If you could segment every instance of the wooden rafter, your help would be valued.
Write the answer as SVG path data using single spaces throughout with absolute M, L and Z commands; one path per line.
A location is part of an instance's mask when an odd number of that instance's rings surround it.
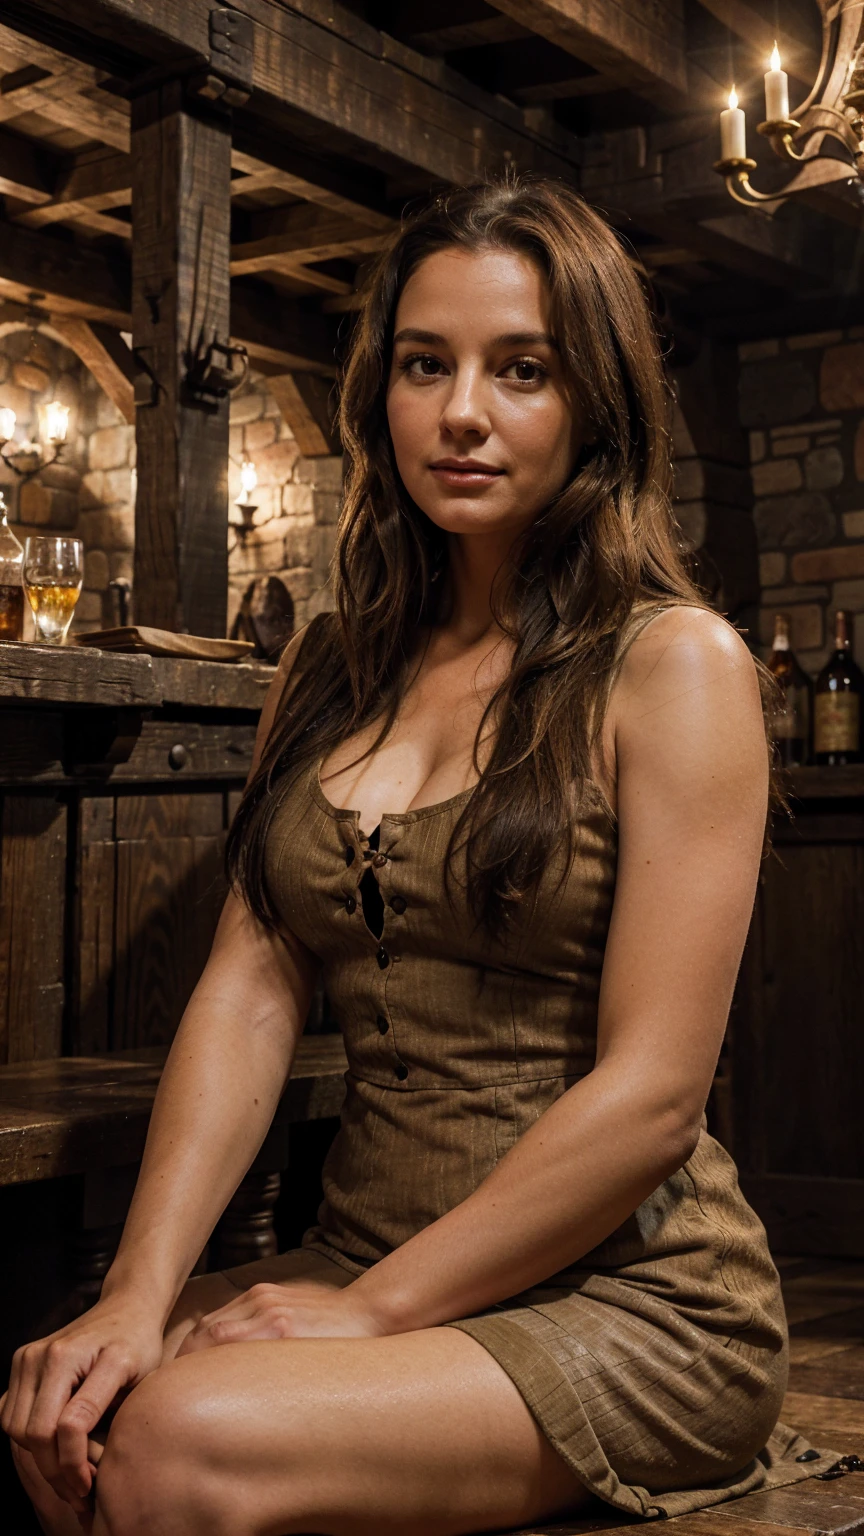
M 254 221 L 256 237 L 232 246 L 231 261 L 232 276 L 263 271 L 291 272 L 310 262 L 320 262 L 340 257 L 358 257 L 379 249 L 387 236 L 362 224 L 348 222 L 343 215 L 306 205 L 260 214 Z
M 85 218 L 92 213 L 105 213 L 116 207 L 128 206 L 131 201 L 131 165 L 128 155 L 118 153 L 93 156 L 92 152 L 87 156 L 79 156 L 62 172 L 49 197 L 38 206 L 18 214 L 15 220 L 27 227 L 36 228 L 55 222 Z
M 700 0 L 702 6 L 736 35 L 749 43 L 762 58 L 767 60 L 777 39 L 773 19 L 758 10 L 746 0 Z M 778 20 L 784 67 L 794 73 L 796 78 L 810 82 L 817 78 L 821 57 L 797 33 L 793 20 L 791 26 L 787 15 L 781 10 L 782 20 Z
M 496 9 L 516 21 L 529 24 L 532 30 L 602 73 L 612 75 L 623 85 L 663 92 L 671 105 L 678 107 L 686 103 L 688 87 L 683 8 L 682 0 L 532 0 L 527 8 L 524 0 L 490 0 Z
M 279 406 L 282 415 L 292 432 L 303 455 L 307 457 L 328 456 L 340 452 L 338 438 L 333 427 L 333 381 L 313 374 L 267 374 L 267 387 Z
M 52 314 L 50 318 L 54 329 L 85 364 L 108 397 L 120 411 L 128 423 L 135 423 L 132 376 L 132 354 L 119 332 L 99 322 L 90 322 L 68 315 Z

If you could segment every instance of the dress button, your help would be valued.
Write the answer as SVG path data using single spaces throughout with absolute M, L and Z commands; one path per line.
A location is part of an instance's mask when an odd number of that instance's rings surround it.
M 347 912 L 350 915 L 355 912 L 357 904 L 356 900 L 352 895 L 348 895 L 345 899 L 344 905 Z
M 390 958 L 386 950 L 382 944 L 378 949 L 376 955 L 377 963 L 382 970 L 386 968 L 390 962 Z
M 398 1062 L 395 1067 L 395 1073 L 398 1079 L 403 1080 L 407 1078 L 408 1074 L 408 1068 L 404 1063 Z
M 407 901 L 402 897 L 397 895 L 391 898 L 390 905 L 393 911 L 399 915 L 403 914 L 407 907 Z
M 381 868 L 388 862 L 387 857 L 385 854 L 378 852 L 373 855 L 372 862 L 373 866 L 377 868 Z
M 377 1028 L 382 1035 L 388 1032 L 389 1026 L 388 1020 L 382 1015 L 378 1014 L 376 1018 Z

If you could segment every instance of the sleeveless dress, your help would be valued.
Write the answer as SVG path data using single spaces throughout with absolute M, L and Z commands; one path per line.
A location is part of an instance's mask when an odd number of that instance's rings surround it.
M 568 869 L 552 863 L 506 949 L 478 931 L 457 883 L 449 900 L 444 881 L 445 854 L 454 824 L 473 791 L 407 813 L 383 815 L 374 850 L 352 810 L 335 808 L 322 791 L 317 763 L 294 774 L 280 794 L 265 853 L 265 875 L 282 921 L 321 961 L 330 1005 L 342 1031 L 349 1063 L 341 1125 L 324 1165 L 324 1203 L 302 1243 L 356 1275 L 469 1196 L 524 1131 L 594 1065 L 599 985 L 615 887 L 617 835 L 614 817 L 597 787 L 585 781 L 574 814 L 574 857 Z M 786 1485 L 825 1469 L 839 1453 L 812 1450 L 801 1437 L 777 1423 L 788 1373 L 787 1331 L 779 1280 L 760 1221 L 739 1192 L 733 1161 L 705 1129 L 704 1121 L 696 1151 L 604 1243 L 544 1283 L 452 1324 L 485 1346 L 513 1381 L 546 1436 L 583 1484 L 617 1509 L 642 1517 L 683 1514 L 759 1488 Z M 367 925 L 360 883 L 372 869 L 384 901 L 381 936 Z

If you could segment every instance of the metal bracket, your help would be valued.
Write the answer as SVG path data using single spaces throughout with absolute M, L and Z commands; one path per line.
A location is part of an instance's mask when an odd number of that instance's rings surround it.
M 252 19 L 240 12 L 224 6 L 211 10 L 209 18 L 210 59 L 208 68 L 195 74 L 190 81 L 190 89 L 197 95 L 227 107 L 243 106 L 253 90 L 254 42 L 254 29 Z
M 243 345 L 222 340 L 215 335 L 212 341 L 205 344 L 202 340 L 188 361 L 185 384 L 191 396 L 198 401 L 214 403 L 233 393 L 245 383 L 249 370 L 249 360 L 247 351 Z M 239 368 L 234 366 L 234 359 L 239 360 Z

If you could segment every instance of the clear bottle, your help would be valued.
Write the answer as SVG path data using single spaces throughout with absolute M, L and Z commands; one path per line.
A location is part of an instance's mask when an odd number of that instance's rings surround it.
M 773 724 L 773 734 L 781 762 L 787 766 L 805 764 L 809 761 L 812 711 L 812 684 L 791 649 L 788 616 L 776 614 L 772 651 L 767 664 L 778 685 L 781 695 L 781 702 Z
M 0 641 L 17 641 L 22 638 L 24 611 L 23 568 L 24 552 L 21 544 L 8 526 L 6 502 L 0 491 Z
M 831 766 L 860 762 L 862 754 L 862 698 L 864 694 L 864 675 L 851 654 L 851 627 L 846 613 L 841 610 L 835 614 L 835 649 L 817 678 L 815 696 L 814 725 L 814 752 L 817 763 Z

